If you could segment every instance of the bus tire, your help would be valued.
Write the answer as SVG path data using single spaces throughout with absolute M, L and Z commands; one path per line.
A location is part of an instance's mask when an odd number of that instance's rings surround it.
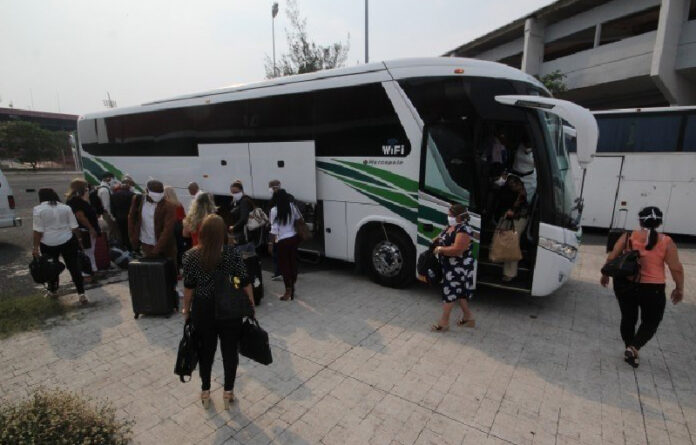
M 384 286 L 396 288 L 402 288 L 410 284 L 415 277 L 415 248 L 409 237 L 402 231 L 394 228 L 386 228 L 386 238 L 385 231 L 381 226 L 371 232 L 363 257 L 366 261 L 366 265 L 370 276 L 373 281 Z

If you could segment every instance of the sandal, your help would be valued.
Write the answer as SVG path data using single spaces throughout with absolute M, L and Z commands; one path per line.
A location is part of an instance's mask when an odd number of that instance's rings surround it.
M 638 368 L 639 364 L 638 352 L 634 347 L 630 346 L 628 347 L 627 347 L 624 353 L 624 361 L 625 361 L 634 368 Z
M 433 332 L 445 332 L 449 330 L 449 326 L 440 326 L 438 323 L 431 325 L 430 330 Z
M 476 327 L 475 326 L 475 319 L 465 320 L 462 318 L 460 318 L 457 323 L 458 326 L 462 326 L 472 328 Z

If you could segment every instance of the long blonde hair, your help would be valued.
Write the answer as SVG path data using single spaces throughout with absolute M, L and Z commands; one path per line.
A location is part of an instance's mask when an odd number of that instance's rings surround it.
M 223 245 L 224 245 L 226 227 L 223 219 L 217 215 L 213 214 L 205 217 L 201 225 L 199 233 L 199 244 L 195 247 L 200 253 L 200 262 L 205 271 L 212 271 L 219 263 L 221 258 Z
M 209 193 L 199 193 L 195 198 L 189 211 L 184 219 L 183 223 L 190 231 L 196 231 L 208 215 L 215 214 L 217 210 L 212 197 Z
M 164 186 L 164 197 L 167 201 L 176 205 L 177 206 L 181 205 L 174 188 L 170 186 L 166 186 L 165 188 Z
M 69 199 L 75 196 L 82 198 L 84 194 L 88 191 L 88 183 L 85 179 L 81 178 L 74 178 L 70 183 L 70 187 L 66 195 L 66 199 Z

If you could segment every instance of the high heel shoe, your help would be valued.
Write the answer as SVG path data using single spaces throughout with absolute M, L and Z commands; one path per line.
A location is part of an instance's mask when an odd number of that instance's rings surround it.
M 234 403 L 234 396 L 233 391 L 224 391 L 223 393 L 223 397 L 224 409 L 229 411 L 230 405 L 233 401 Z
M 207 390 L 201 392 L 201 401 L 203 408 L 207 409 L 210 405 L 210 392 L 211 391 Z

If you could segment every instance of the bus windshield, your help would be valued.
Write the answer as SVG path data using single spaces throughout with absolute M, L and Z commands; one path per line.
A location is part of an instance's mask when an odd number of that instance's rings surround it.
M 545 147 L 549 157 L 553 187 L 554 209 L 564 226 L 573 228 L 579 211 L 576 203 L 576 192 L 574 182 L 570 168 L 570 159 L 565 144 L 565 133 L 563 129 L 563 121 L 558 116 L 541 111 L 537 111 L 541 120 L 545 143 Z

